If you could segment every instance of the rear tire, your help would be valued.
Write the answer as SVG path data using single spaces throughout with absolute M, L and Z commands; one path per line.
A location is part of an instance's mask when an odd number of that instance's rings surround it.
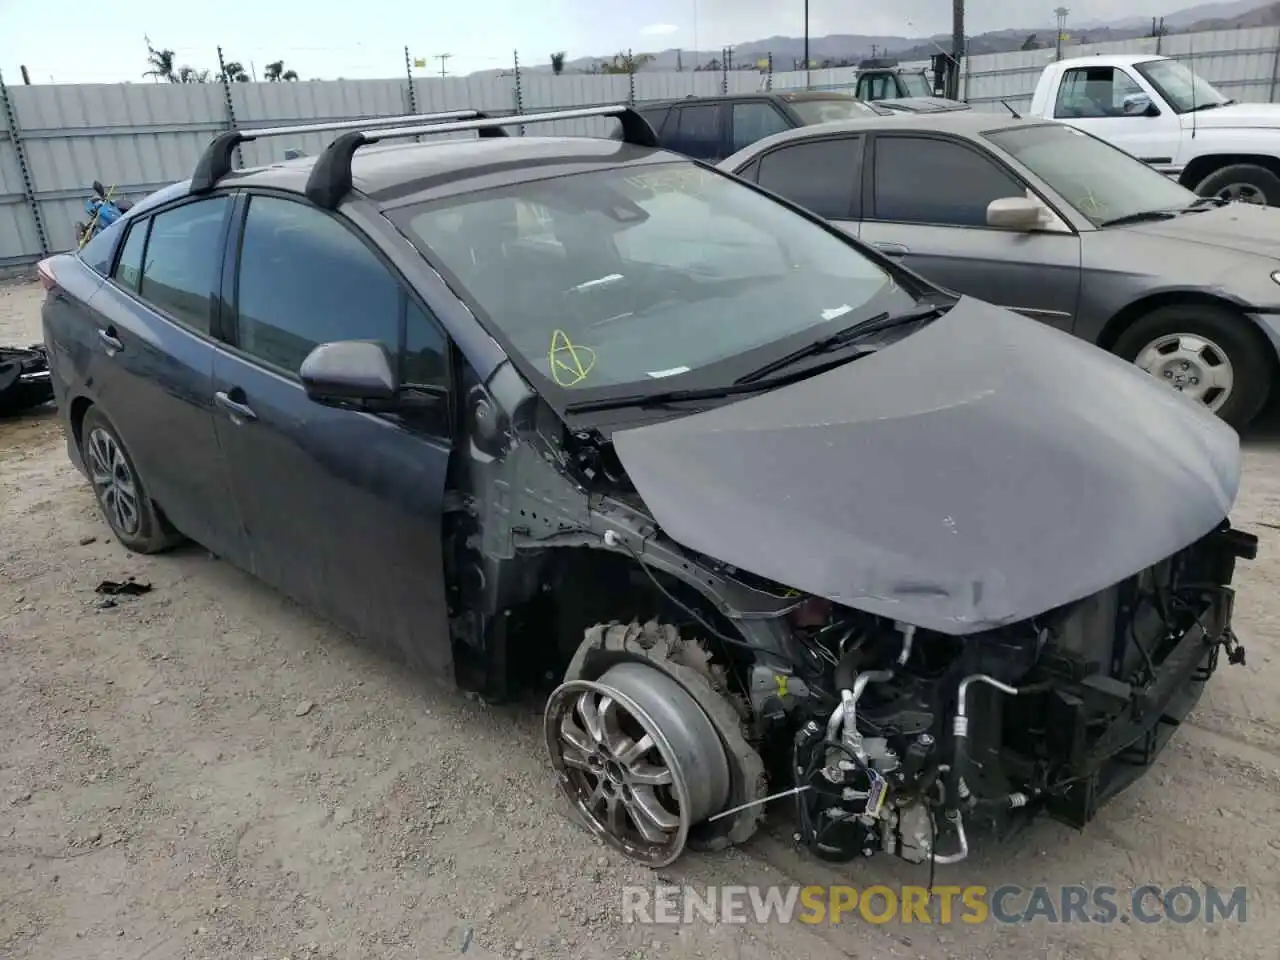
M 183 541 L 183 537 L 169 526 L 150 498 L 147 489 L 114 426 L 96 407 L 90 407 L 83 419 L 80 432 L 81 455 L 102 514 L 117 539 L 130 551 L 143 554 L 155 554 L 171 549 Z
M 1209 175 L 1196 186 L 1195 191 L 1200 196 L 1215 196 L 1228 200 L 1280 207 L 1280 177 L 1267 168 L 1254 164 L 1235 164 L 1221 169 Z
M 1114 353 L 1132 362 L 1204 406 L 1239 431 L 1261 411 L 1270 394 L 1276 354 L 1264 335 L 1245 317 L 1225 307 L 1191 302 L 1158 308 L 1138 318 L 1121 333 L 1114 346 Z

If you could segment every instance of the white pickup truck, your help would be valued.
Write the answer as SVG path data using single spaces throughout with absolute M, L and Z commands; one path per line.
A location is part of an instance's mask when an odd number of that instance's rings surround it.
M 1138 54 L 1113 54 L 1067 59 L 1049 64 L 1039 79 L 1029 115 L 1064 122 L 1104 139 L 1174 178 L 1201 195 L 1280 207 L 1280 103 L 1237 103 L 1180 62 L 1166 57 Z

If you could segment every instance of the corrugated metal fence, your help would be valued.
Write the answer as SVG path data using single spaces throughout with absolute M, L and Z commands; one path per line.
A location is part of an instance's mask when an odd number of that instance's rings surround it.
M 854 83 L 853 68 L 776 73 L 765 77 L 753 71 L 653 73 L 626 75 L 555 75 L 525 71 L 498 78 L 431 78 L 270 83 L 67 85 L 18 86 L 0 89 L 0 269 L 32 263 L 43 254 L 73 246 L 75 221 L 84 219 L 82 202 L 93 179 L 115 186 L 118 195 L 136 199 L 165 184 L 188 177 L 210 137 L 234 125 L 243 128 L 474 108 L 507 113 L 763 89 L 848 88 Z M 1197 72 L 1232 96 L 1245 101 L 1275 101 L 1280 70 L 1280 28 L 1256 28 L 1065 48 L 1064 57 L 1113 52 L 1158 52 L 1192 61 Z M 969 57 L 962 66 L 962 94 L 979 109 L 1002 110 L 1001 101 L 1026 110 L 1041 69 L 1056 55 L 1051 49 Z M 324 147 L 326 135 L 313 134 L 292 142 L 276 139 L 243 145 L 243 164 L 254 165 L 280 159 L 289 147 L 313 154 Z M 583 120 L 539 126 L 531 131 L 562 135 L 604 135 L 609 121 Z

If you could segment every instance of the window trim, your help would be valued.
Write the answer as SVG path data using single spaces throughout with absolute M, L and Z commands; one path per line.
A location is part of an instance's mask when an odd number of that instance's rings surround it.
M 846 220 L 859 222 L 867 218 L 855 214 L 854 206 L 856 201 L 859 215 L 867 209 L 865 201 L 865 185 L 868 155 L 870 150 L 871 134 L 863 131 L 852 132 L 842 131 L 837 133 L 826 133 L 816 136 L 797 137 L 773 145 L 754 155 L 739 169 L 743 171 L 754 165 L 754 176 L 749 181 L 772 196 L 780 196 L 759 182 L 764 159 L 773 154 L 794 146 L 843 140 L 857 140 L 862 142 L 858 158 L 858 168 L 854 173 L 854 182 L 850 194 L 849 210 L 846 216 L 821 219 Z
M 198 196 L 182 196 L 131 219 L 117 244 L 111 259 L 108 274 L 104 279 L 116 292 L 145 307 L 163 320 L 185 332 L 211 343 L 217 343 L 216 333 L 224 307 L 221 294 L 223 288 L 225 256 L 220 254 L 216 260 L 214 281 L 210 291 L 211 307 L 209 330 L 200 330 L 144 297 L 140 291 L 144 286 L 146 257 L 152 226 L 156 217 L 184 206 L 208 201 L 221 197 L 229 197 L 228 211 L 224 216 L 219 247 L 224 255 L 235 213 L 236 202 L 233 190 L 222 189 Z M 139 291 L 131 290 L 116 281 L 116 270 L 132 232 L 144 225 L 147 233 L 143 246 L 143 256 L 139 276 Z
M 962 225 L 951 223 L 894 220 L 880 218 L 875 203 L 875 166 L 879 139 L 918 139 L 955 144 L 987 160 L 1032 194 L 1056 214 L 1069 229 L 1072 235 L 1079 233 L 1072 221 L 1063 216 L 1057 205 L 1045 197 L 1044 193 L 996 152 L 968 138 L 934 131 L 880 131 L 870 132 L 864 156 L 863 178 L 863 216 L 860 222 L 907 226 L 919 226 L 966 230 L 982 230 L 1002 234 L 1010 234 L 1009 230 L 984 224 L 978 225 Z
M 398 289 L 397 343 L 393 358 L 401 388 L 443 394 L 447 397 L 452 418 L 454 384 L 458 382 L 454 361 L 454 341 L 436 313 L 367 233 L 338 211 L 332 211 L 315 205 L 304 195 L 266 187 L 242 187 L 237 190 L 237 203 L 232 215 L 233 233 L 225 248 L 222 294 L 226 323 L 220 325 L 218 340 L 220 346 L 243 361 L 302 386 L 299 373 L 278 366 L 245 350 L 238 344 L 240 267 L 247 219 L 254 197 L 268 197 L 298 204 L 332 220 L 356 237 L 387 272 Z M 410 302 L 414 303 L 444 342 L 446 383 L 442 384 L 422 384 L 403 379 Z
M 1108 115 L 1096 117 L 1067 117 L 1059 113 L 1068 77 L 1073 74 L 1086 73 L 1090 70 L 1108 69 L 1112 71 L 1114 84 L 1114 74 L 1118 72 L 1124 75 L 1141 93 L 1145 94 L 1155 102 L 1148 89 L 1123 67 L 1113 64 L 1082 67 L 1073 67 L 1064 71 L 1058 85 L 1058 92 L 1054 99 L 1052 120 L 1060 121 L 1071 120 L 1132 120 L 1136 117 L 1121 115 L 1116 116 Z

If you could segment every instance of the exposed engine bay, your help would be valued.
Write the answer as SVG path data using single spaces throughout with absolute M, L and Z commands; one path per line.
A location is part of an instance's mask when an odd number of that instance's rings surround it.
M 1197 700 L 1222 657 L 1243 665 L 1245 654 L 1231 627 L 1235 562 L 1255 556 L 1257 540 L 1224 520 L 1238 484 L 1238 440 L 1228 428 L 1139 383 L 1126 408 L 1091 411 L 1064 394 L 1061 429 L 1023 430 L 1023 409 L 986 393 L 903 415 L 921 471 L 885 465 L 905 447 L 890 417 L 834 416 L 825 397 L 854 387 L 847 367 L 705 412 L 653 418 L 637 429 L 570 428 L 509 366 L 471 393 L 471 452 L 451 480 L 459 494 L 445 524 L 455 669 L 463 686 L 502 697 L 512 677 L 546 674 L 526 657 L 553 637 L 560 683 L 547 698 L 544 735 L 561 786 L 585 824 L 606 842 L 652 867 L 672 862 L 688 846 L 712 851 L 750 838 L 771 803 L 793 808 L 795 836 L 817 857 L 838 863 L 882 853 L 939 866 L 964 860 L 978 831 L 1003 834 L 1042 811 L 1078 828 L 1147 768 Z M 1127 430 L 1143 426 L 1162 441 L 1130 450 Z M 942 444 L 948 469 L 933 468 L 931 446 Z M 860 451 L 837 471 L 840 450 Z

